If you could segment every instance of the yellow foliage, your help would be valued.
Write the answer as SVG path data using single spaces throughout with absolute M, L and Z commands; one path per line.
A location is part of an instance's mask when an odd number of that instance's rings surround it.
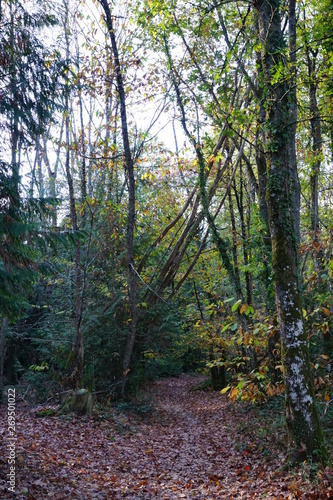
M 247 310 L 248 306 L 248 304 L 243 303 L 240 309 L 240 314 L 244 314 L 242 313 L 245 312 Z

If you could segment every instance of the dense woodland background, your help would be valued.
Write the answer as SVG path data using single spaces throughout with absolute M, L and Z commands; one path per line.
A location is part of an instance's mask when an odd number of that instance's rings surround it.
M 310 400 L 315 422 L 332 411 L 332 370 L 333 103 L 332 1 L 265 1 L 241 2 L 154 0 L 121 2 L 31 1 L 3 0 L 0 5 L 0 235 L 0 385 L 24 385 L 25 397 L 40 402 L 65 389 L 81 386 L 111 399 L 135 396 L 146 380 L 197 370 L 210 375 L 213 387 L 229 394 L 231 401 L 239 399 L 260 403 L 283 395 L 287 386 L 287 417 L 290 441 L 298 450 L 327 458 L 318 424 L 314 439 L 298 435 L 297 420 L 303 411 L 302 395 L 292 400 L 304 381 L 305 398 L 312 398 L 313 384 L 318 409 Z M 293 345 L 280 340 L 279 327 L 296 303 L 298 309 L 293 320 Z M 279 299 L 279 287 L 291 284 L 303 301 Z M 296 389 L 287 381 L 290 370 L 302 381 Z M 299 359 L 306 361 L 306 376 L 296 370 Z M 288 257 L 292 261 L 292 276 L 287 275 Z M 282 180 L 274 179 L 275 171 L 284 172 Z M 304 337 L 297 343 L 300 323 Z

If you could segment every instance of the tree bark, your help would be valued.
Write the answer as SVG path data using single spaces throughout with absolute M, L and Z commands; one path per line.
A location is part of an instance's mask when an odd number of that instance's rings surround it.
M 99 0 L 100 3 L 104 10 L 106 22 L 110 38 L 115 67 L 118 94 L 119 98 L 122 129 L 122 134 L 125 162 L 125 166 L 128 182 L 128 200 L 127 223 L 127 253 L 128 281 L 130 312 L 131 316 L 130 321 L 130 331 L 127 340 L 124 357 L 123 366 L 123 372 L 122 395 L 125 392 L 126 378 L 130 368 L 131 359 L 136 336 L 137 320 L 137 290 L 136 277 L 134 265 L 134 247 L 133 243 L 134 239 L 135 209 L 135 183 L 133 159 L 130 148 L 128 129 L 127 123 L 126 100 L 123 78 L 116 39 L 109 5 L 107 0 Z
M 81 249 L 80 244 L 78 241 L 75 248 L 74 278 L 75 282 L 75 324 L 74 369 L 71 375 L 71 380 L 74 385 L 78 387 L 82 384 L 84 361 L 84 350 L 82 330 L 83 291 L 82 285 L 81 266 Z M 70 209 L 70 213 L 73 231 L 77 231 L 78 227 L 77 210 L 76 212 L 74 189 L 70 166 L 70 133 L 69 110 L 69 89 L 68 80 L 66 77 L 65 94 L 65 110 L 66 114 L 65 119 L 66 151 L 65 168 L 69 192 Z M 67 23 L 68 21 L 68 3 L 65 2 L 66 15 L 65 20 L 65 25 L 66 53 L 67 61 L 69 61 L 69 44 Z
M 234 213 L 232 197 L 231 193 L 231 189 L 229 189 L 228 192 L 229 207 L 232 232 L 232 245 L 233 265 L 238 288 L 241 289 L 240 275 L 239 270 L 237 250 L 237 235 L 235 217 Z
M 299 210 L 294 192 L 296 187 L 294 181 L 297 175 L 295 157 L 295 129 L 293 121 L 295 116 L 295 103 L 286 78 L 275 78 L 277 69 L 286 68 L 285 45 L 281 28 L 280 7 L 280 0 L 259 0 L 254 4 L 258 17 L 259 31 L 258 35 L 261 46 L 262 70 L 259 77 L 266 96 L 265 105 L 266 123 L 264 131 L 265 135 L 267 174 L 267 191 L 266 196 L 272 245 L 272 264 L 274 275 L 275 298 L 280 330 L 286 405 L 286 415 L 289 439 L 290 456 L 292 460 L 299 460 L 317 452 L 324 462 L 327 458 L 327 452 L 325 448 L 315 402 L 311 370 L 307 345 L 307 336 L 303 324 L 297 253 L 297 245 L 298 217 L 295 218 L 295 211 Z
M 234 191 L 238 210 L 240 218 L 241 226 L 242 244 L 243 252 L 244 266 L 247 266 L 249 263 L 249 258 L 247 246 L 247 237 L 246 230 L 244 213 L 243 194 L 243 180 L 241 164 L 240 165 L 240 193 L 237 192 L 236 184 L 234 182 Z M 245 267 L 246 296 L 247 304 L 252 304 L 252 278 L 251 274 L 247 268 Z
M 310 175 L 310 180 L 311 204 L 311 230 L 314 234 L 315 238 L 319 228 L 319 212 L 318 189 L 318 180 L 321 163 L 321 149 L 322 145 L 320 112 L 319 111 L 317 99 L 317 85 L 315 77 L 316 61 L 314 52 L 311 55 L 311 49 L 307 44 L 306 48 L 307 62 L 309 81 L 310 116 L 311 133 L 312 141 L 312 148 L 313 156 Z
M 62 123 L 60 134 L 59 143 L 56 159 L 53 167 L 53 171 L 52 171 L 50 163 L 48 156 L 47 147 L 47 139 L 44 135 L 43 140 L 43 155 L 44 161 L 47 167 L 48 172 L 49 188 L 49 196 L 53 199 L 55 204 L 52 208 L 52 216 L 51 214 L 53 228 L 57 226 L 57 206 L 55 202 L 56 196 L 56 185 L 57 173 L 60 155 L 60 146 L 62 138 L 63 131 L 64 125 L 64 117 Z
M 300 242 L 300 185 L 298 176 L 296 152 L 296 137 L 297 115 L 296 77 L 296 4 L 296 0 L 289 0 L 288 8 L 289 42 L 289 61 L 290 82 L 288 90 L 288 104 L 290 112 L 289 125 L 290 131 L 288 145 L 289 143 L 289 158 L 291 170 L 291 175 L 293 206 L 294 231 L 297 244 Z
M 13 8 L 13 2 L 10 0 L 10 52 L 11 52 L 9 69 L 10 79 L 10 88 L 12 103 L 12 111 L 10 117 L 11 145 L 11 161 L 13 193 L 13 206 L 18 206 L 20 199 L 19 189 L 20 177 L 20 163 L 18 160 L 19 134 L 19 120 L 18 97 L 17 69 L 15 63 L 15 53 L 16 49 L 15 45 L 14 18 L 15 14 Z

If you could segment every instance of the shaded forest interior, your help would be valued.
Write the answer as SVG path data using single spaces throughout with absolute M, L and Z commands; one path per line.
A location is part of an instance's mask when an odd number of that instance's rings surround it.
M 0 238 L 0 393 L 4 409 L 9 387 L 16 387 L 17 404 L 54 404 L 40 416 L 53 418 L 59 427 L 68 415 L 83 413 L 93 416 L 75 420 L 81 429 L 114 405 L 131 405 L 151 386 L 170 393 L 171 386 L 190 395 L 189 379 L 198 373 L 212 392 L 205 393 L 203 385 L 194 397 L 197 404 L 213 401 L 241 420 L 241 411 L 249 411 L 255 420 L 270 407 L 274 423 L 285 436 L 283 450 L 273 451 L 286 457 L 289 465 L 311 463 L 325 481 L 325 491 L 295 483 L 295 495 L 329 495 L 331 450 L 333 338 L 333 195 L 333 6 L 331 1 L 259 0 L 252 2 L 130 0 L 125 2 L 57 0 L 53 2 L 4 0 L 0 4 Z M 211 470 L 212 483 L 220 485 L 219 472 Z M 196 439 L 180 426 L 184 439 Z M 288 494 L 293 494 L 288 475 Z M 61 395 L 60 407 L 53 406 Z

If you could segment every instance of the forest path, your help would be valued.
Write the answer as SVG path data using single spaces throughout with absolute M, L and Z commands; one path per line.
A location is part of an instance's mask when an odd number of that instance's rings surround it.
M 129 488 L 134 488 L 141 481 L 146 493 L 132 498 L 164 498 L 169 499 L 190 498 L 244 498 L 272 498 L 277 497 L 288 498 L 290 492 L 285 484 L 268 477 L 270 469 L 274 475 L 278 467 L 278 460 L 270 465 L 263 458 L 264 446 L 261 446 L 259 437 L 242 435 L 235 438 L 236 433 L 246 431 L 246 423 L 244 428 L 244 415 L 239 421 L 235 405 L 231 405 L 228 400 L 217 392 L 197 390 L 192 390 L 202 379 L 187 375 L 158 381 L 152 385 L 151 397 L 157 403 L 158 413 L 153 425 L 148 424 L 139 433 L 132 436 L 126 444 L 132 449 L 130 456 L 135 456 L 135 464 L 128 462 L 129 470 L 125 471 Z
M 288 473 L 279 471 L 283 454 L 278 448 L 279 441 L 276 437 L 273 429 L 267 430 L 273 421 L 260 422 L 260 413 L 247 405 L 231 404 L 226 397 L 212 391 L 192 390 L 203 378 L 184 375 L 178 378 L 163 379 L 152 383 L 147 390 L 146 397 L 158 407 L 152 415 L 139 420 L 122 412 L 104 413 L 100 411 L 91 417 L 80 418 L 71 416 L 38 418 L 35 410 L 17 407 L 16 424 L 17 439 L 16 446 L 16 498 L 43 500 L 50 498 L 56 500 L 123 499 L 201 499 L 304 498 L 308 499 L 333 498 L 333 489 L 332 496 L 323 495 L 306 480 L 304 472 Z M 1 405 L 0 424 L 0 499 L 13 498 L 6 492 L 8 468 L 6 442 L 7 429 L 5 407 Z

